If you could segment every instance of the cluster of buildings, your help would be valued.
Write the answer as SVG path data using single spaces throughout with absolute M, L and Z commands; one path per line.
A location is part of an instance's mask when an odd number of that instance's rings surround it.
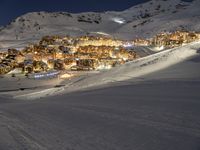
M 0 55 L 0 74 L 4 74 L 9 72 L 14 68 L 20 64 L 20 63 L 24 61 L 24 57 L 22 53 L 19 51 L 15 49 L 10 49 L 6 52 L 1 52 Z
M 173 32 L 165 32 L 158 34 L 154 37 L 149 39 L 142 39 L 138 38 L 132 41 L 132 45 L 137 46 L 149 46 L 159 48 L 161 49 L 170 48 L 181 46 L 181 45 L 196 41 L 196 40 L 200 40 L 200 33 L 195 32 L 181 31 L 177 31 Z
M 98 46 L 112 46 L 119 47 L 125 44 L 126 41 L 125 41 L 114 39 L 108 37 L 104 37 L 88 36 L 83 36 L 79 38 L 78 39 L 77 46 L 87 46 L 91 45 Z
M 86 37 L 88 36 L 75 38 L 70 37 L 50 36 L 46 36 L 41 39 L 38 44 L 33 44 L 28 46 L 21 50 L 11 49 L 5 52 L 0 53 L 0 74 L 5 74 L 11 71 L 15 70 L 21 73 L 36 73 L 47 72 L 51 70 L 63 70 L 84 71 L 95 70 L 108 69 L 120 64 L 124 64 L 125 62 L 130 61 L 137 58 L 139 56 L 133 51 L 129 51 L 122 47 L 123 43 L 113 39 L 100 37 Z
M 171 48 L 180 46 L 187 43 L 193 42 L 200 39 L 200 33 L 193 32 L 181 31 L 175 31 L 177 32 L 169 33 L 161 33 L 157 35 L 153 38 L 152 38 L 150 43 L 151 43 L 152 46 L 157 47 L 162 49 L 165 48 Z
M 148 46 L 164 48 L 170 48 L 180 46 L 186 43 L 189 43 L 200 39 L 200 33 L 190 32 L 177 31 L 172 33 L 161 33 L 150 39 L 136 39 L 132 41 L 123 41 L 115 39 L 105 37 L 85 36 L 75 38 L 67 36 L 63 37 L 59 36 L 46 36 L 41 39 L 37 44 L 33 44 L 28 46 L 21 50 L 11 49 L 5 52 L 0 52 L 0 74 L 5 74 L 11 71 L 15 70 L 21 73 L 36 73 L 47 72 L 53 70 L 62 70 L 85 71 L 107 69 L 111 68 L 117 65 L 124 64 L 125 62 L 133 60 L 139 57 L 133 50 L 126 49 L 126 46 Z
M 160 49 L 169 48 L 177 47 L 185 44 L 199 40 L 200 40 L 200 33 L 195 32 L 181 31 L 174 31 L 176 32 L 166 33 L 162 33 L 158 34 L 154 37 L 150 39 L 147 40 L 143 39 L 138 39 L 134 40 L 134 45 L 150 46 L 160 48 Z

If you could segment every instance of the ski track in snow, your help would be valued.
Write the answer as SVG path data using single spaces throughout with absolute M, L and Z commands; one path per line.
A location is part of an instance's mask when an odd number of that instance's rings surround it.
M 49 96 L 51 96 L 68 92 L 71 92 L 88 88 L 100 86 L 115 82 L 124 81 L 129 79 L 134 78 L 154 72 L 168 67 L 176 64 L 196 55 L 200 47 L 200 42 L 194 42 L 187 45 L 180 47 L 167 50 L 141 58 L 117 67 L 113 68 L 110 70 L 100 73 L 96 75 L 83 78 L 79 81 L 79 80 L 66 85 L 64 86 L 66 87 L 56 88 L 52 88 L 44 90 L 38 92 L 30 93 L 22 95 L 14 96 L 15 99 L 26 99 L 31 100 Z

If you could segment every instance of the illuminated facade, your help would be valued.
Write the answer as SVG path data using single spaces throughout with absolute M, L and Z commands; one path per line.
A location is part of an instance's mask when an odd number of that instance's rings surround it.
M 10 49 L 8 51 L 0 53 L 0 74 L 5 74 L 17 68 L 21 69 L 23 73 L 34 73 L 47 72 L 51 70 L 94 70 L 109 69 L 117 65 L 123 64 L 126 62 L 131 61 L 139 57 L 133 50 L 127 50 L 126 47 L 141 46 L 150 46 L 157 47 L 170 48 L 183 45 L 183 44 L 195 41 L 200 39 L 200 33 L 176 31 L 172 33 L 161 33 L 152 38 L 147 40 L 143 39 L 137 39 L 130 41 L 123 41 L 105 37 L 85 36 L 74 38 L 68 36 L 64 37 L 58 36 L 44 36 L 38 44 L 33 44 L 29 45 L 22 50 Z
M 160 47 L 171 48 L 183 45 L 184 44 L 192 42 L 200 39 L 199 33 L 192 32 L 180 31 L 175 31 L 177 32 L 169 33 L 162 33 L 155 36 L 151 41 L 151 45 L 156 47 Z

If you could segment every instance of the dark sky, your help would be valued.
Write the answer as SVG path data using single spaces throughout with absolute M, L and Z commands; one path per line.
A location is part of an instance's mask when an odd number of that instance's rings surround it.
M 47 11 L 51 12 L 56 11 L 64 11 L 78 13 L 78 12 L 95 11 L 119 10 L 123 10 L 139 3 L 142 3 L 149 0 L 0 0 L 0 26 L 8 24 L 9 22 L 19 16 L 28 12 L 39 11 Z

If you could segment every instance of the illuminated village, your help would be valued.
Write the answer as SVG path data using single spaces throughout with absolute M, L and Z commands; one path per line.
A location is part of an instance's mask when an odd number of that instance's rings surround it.
M 47 36 L 43 37 L 39 43 L 30 45 L 21 50 L 11 49 L 5 52 L 0 52 L 0 74 L 3 75 L 13 71 L 13 74 L 17 72 L 23 74 L 45 73 L 53 71 L 85 71 L 100 70 L 109 69 L 118 65 L 120 65 L 138 58 L 141 57 L 134 51 L 134 46 L 145 46 L 163 49 L 171 48 L 180 46 L 184 44 L 192 42 L 200 39 L 200 34 L 193 32 L 185 32 L 179 31 L 171 33 L 162 33 L 157 35 L 151 39 L 143 40 L 145 39 L 136 39 L 132 41 L 123 41 L 105 37 L 85 36 L 74 38 L 68 36 L 64 37 L 56 36 Z M 133 47 L 131 50 L 126 48 L 128 46 Z
M 121 47 L 123 43 L 119 41 L 106 38 L 94 37 L 80 37 L 76 39 L 69 37 L 50 36 L 46 36 L 41 39 L 41 41 L 37 44 L 30 45 L 22 50 L 10 49 L 6 52 L 2 52 L 0 55 L 1 63 L 0 70 L 0 74 L 5 74 L 15 69 L 20 73 L 28 74 L 35 73 L 45 72 L 53 70 L 57 70 L 86 71 L 107 69 L 111 68 L 117 65 L 123 64 L 128 61 L 135 59 L 138 57 L 136 53 L 132 51 L 127 51 L 125 48 Z

